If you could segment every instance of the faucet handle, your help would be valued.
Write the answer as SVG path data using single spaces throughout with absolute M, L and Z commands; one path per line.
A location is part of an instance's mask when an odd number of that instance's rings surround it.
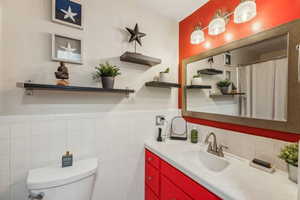
M 225 149 L 229 149 L 229 147 L 224 145 L 220 145 L 218 149 L 220 150 L 218 151 L 223 151 Z
M 220 145 L 218 148 L 218 152 L 217 150 L 218 156 L 223 157 L 224 157 L 224 153 L 223 150 L 225 149 L 229 149 L 229 147 L 224 145 Z

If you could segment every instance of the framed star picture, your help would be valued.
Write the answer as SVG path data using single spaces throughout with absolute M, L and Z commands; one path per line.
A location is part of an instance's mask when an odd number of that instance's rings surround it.
M 68 63 L 79 64 L 83 64 L 83 55 L 82 51 L 83 47 L 83 43 L 82 39 L 61 35 L 56 34 L 52 34 L 52 60 L 55 61 L 62 61 Z
M 82 2 L 82 0 L 52 0 L 52 20 L 55 22 L 63 24 L 81 29 L 83 29 L 84 22 L 83 18 L 83 14 L 84 6 Z

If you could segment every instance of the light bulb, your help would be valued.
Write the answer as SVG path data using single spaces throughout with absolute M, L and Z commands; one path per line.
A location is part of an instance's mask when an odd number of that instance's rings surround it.
M 224 32 L 225 32 L 226 28 L 226 22 L 224 18 L 222 17 L 218 17 L 214 19 L 209 23 L 208 29 L 209 35 L 218 35 Z
M 238 24 L 247 22 L 251 20 L 257 15 L 257 11 L 256 2 L 253 0 L 244 0 L 246 1 L 242 1 L 236 8 L 234 12 L 234 23 Z
M 204 32 L 203 32 L 199 26 L 198 27 L 197 26 L 193 32 L 192 31 L 191 38 L 191 44 L 199 44 L 205 40 Z

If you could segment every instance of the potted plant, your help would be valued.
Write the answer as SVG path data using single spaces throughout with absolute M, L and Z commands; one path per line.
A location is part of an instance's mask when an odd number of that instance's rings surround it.
M 227 79 L 225 80 L 219 81 L 217 84 L 217 86 L 220 90 L 222 94 L 227 94 L 229 90 L 229 86 L 231 85 L 231 81 Z
M 162 82 L 167 82 L 168 78 L 168 75 L 170 71 L 170 68 L 168 68 L 164 71 L 160 72 L 159 77 L 159 81 Z
M 283 160 L 287 163 L 289 178 L 291 180 L 296 183 L 297 183 L 298 171 L 298 144 L 292 144 L 284 147 L 281 151 L 279 155 L 279 158 Z
M 200 74 L 196 74 L 198 75 L 194 75 L 191 83 L 193 85 L 201 85 L 202 83 L 202 78 Z
M 108 62 L 104 63 L 106 64 L 100 64 L 99 67 L 95 67 L 96 70 L 93 75 L 93 79 L 99 81 L 101 80 L 103 88 L 110 89 L 114 88 L 114 81 L 116 76 L 121 75 L 120 70 L 119 68 L 113 65 L 112 65 Z

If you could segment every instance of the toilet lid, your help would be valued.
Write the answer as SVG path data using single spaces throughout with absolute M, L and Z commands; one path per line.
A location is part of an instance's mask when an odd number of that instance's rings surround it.
M 28 175 L 27 182 L 27 186 L 29 190 L 45 189 L 47 188 L 56 187 L 74 182 L 89 176 L 95 174 L 98 166 L 98 161 L 96 157 L 91 159 L 82 160 L 78 161 L 75 161 L 72 167 L 61 168 L 61 166 L 51 166 L 43 168 L 36 169 L 30 170 Z

